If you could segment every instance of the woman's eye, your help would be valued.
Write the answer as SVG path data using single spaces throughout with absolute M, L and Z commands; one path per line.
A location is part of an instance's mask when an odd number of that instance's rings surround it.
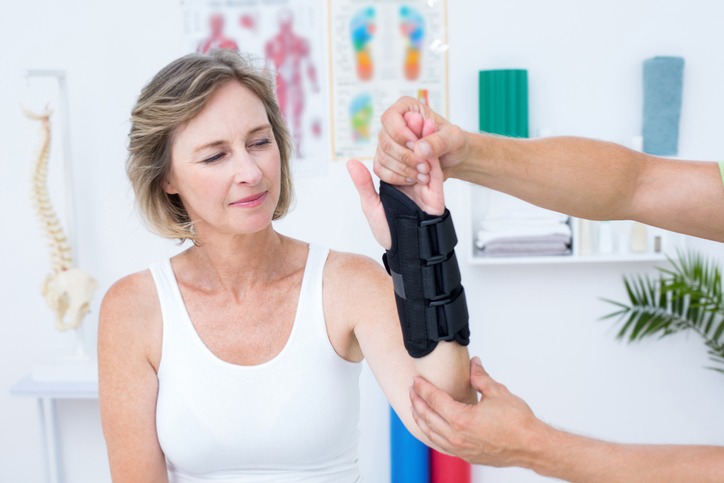
M 258 148 L 263 147 L 271 143 L 270 139 L 264 138 L 266 139 L 261 139 L 253 142 L 250 147 L 253 147 Z
M 224 153 L 219 153 L 215 155 L 203 160 L 202 163 L 206 164 L 210 164 L 219 160 L 224 156 Z

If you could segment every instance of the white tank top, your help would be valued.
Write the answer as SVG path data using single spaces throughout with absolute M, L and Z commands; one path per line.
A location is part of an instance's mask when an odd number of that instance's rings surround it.
M 254 366 L 242 366 L 226 362 L 214 355 L 202 341 L 191 322 L 169 260 L 151 267 L 160 300 L 163 320 L 162 354 L 158 374 L 159 388 L 156 412 L 157 435 L 166 458 L 171 482 L 190 483 L 205 481 L 234 482 L 360 482 L 358 463 L 359 381 L 361 364 L 348 362 L 337 354 L 329 341 L 323 312 L 322 293 L 323 270 L 329 250 L 310 246 L 293 328 L 284 348 L 270 361 Z

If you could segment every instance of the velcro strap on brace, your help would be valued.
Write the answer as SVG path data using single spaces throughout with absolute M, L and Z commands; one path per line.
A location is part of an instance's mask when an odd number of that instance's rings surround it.
M 458 241 L 449 210 L 446 209 L 442 216 L 436 217 L 430 217 L 430 219 L 422 221 L 419 228 L 420 252 L 420 257 L 431 263 L 447 258 L 448 254 L 454 252 L 454 248 Z M 427 216 L 431 216 L 421 211 Z
M 434 300 L 439 299 L 453 292 L 455 288 L 461 284 L 461 276 L 456 256 L 453 251 L 450 257 L 444 259 L 440 262 L 421 267 L 422 274 L 423 294 L 426 299 Z
M 458 264 L 454 249 L 457 239 L 449 209 L 439 216 L 432 216 L 419 209 L 415 202 L 390 184 L 380 182 L 380 195 L 391 234 L 392 246 L 383 257 L 385 267 L 392 277 L 405 346 L 412 357 L 423 357 L 432 351 L 440 340 L 450 341 L 454 340 L 463 345 L 469 344 L 468 312 Z

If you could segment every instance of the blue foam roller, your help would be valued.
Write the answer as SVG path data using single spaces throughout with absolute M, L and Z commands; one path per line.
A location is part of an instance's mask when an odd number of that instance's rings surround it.
M 391 483 L 429 483 L 430 479 L 429 468 L 429 448 L 409 433 L 392 408 L 390 408 L 390 437 L 391 459 Z
M 644 61 L 643 68 L 643 91 L 644 97 L 643 120 L 643 151 L 649 154 L 668 156 L 678 154 L 678 144 L 682 97 L 684 59 L 680 57 L 665 57 L 659 56 Z

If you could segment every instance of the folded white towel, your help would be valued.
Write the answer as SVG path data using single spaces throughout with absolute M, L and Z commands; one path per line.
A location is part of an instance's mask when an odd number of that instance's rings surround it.
M 566 222 L 569 216 L 536 206 L 506 194 L 494 191 L 490 191 L 487 199 L 487 207 L 485 219 L 492 221 L 502 220 L 539 221 L 547 221 L 552 223 L 559 222 Z
M 484 245 L 479 245 L 476 241 L 476 245 L 479 250 L 479 254 L 483 256 L 531 256 L 554 255 L 567 255 L 571 253 L 571 237 L 564 235 L 547 235 L 549 236 L 534 237 L 504 238 L 493 240 Z
M 510 247 L 504 247 L 492 248 L 478 251 L 477 256 L 486 257 L 521 257 L 544 256 L 562 256 L 571 255 L 571 249 L 567 246 L 546 246 L 544 247 L 535 247 L 534 249 L 526 250 L 513 249 Z
M 546 228 L 549 228 L 555 231 L 560 225 L 567 225 L 568 217 L 564 217 L 563 219 L 553 221 L 546 219 L 512 219 L 508 218 L 500 219 L 484 219 L 480 221 L 480 229 L 491 232 L 512 230 L 519 229 L 525 229 L 530 227 L 542 230 Z
M 480 230 L 477 232 L 476 245 L 481 248 L 494 241 L 509 239 L 537 239 L 556 236 L 560 236 L 569 243 L 572 235 L 570 226 L 568 224 L 558 223 L 559 224 L 540 226 L 511 226 L 509 229 L 496 231 Z
M 522 257 L 545 256 L 562 256 L 571 255 L 571 249 L 566 246 L 560 246 L 558 247 L 540 247 L 530 250 L 512 250 L 506 247 L 496 248 L 479 251 L 477 256 L 484 257 Z

